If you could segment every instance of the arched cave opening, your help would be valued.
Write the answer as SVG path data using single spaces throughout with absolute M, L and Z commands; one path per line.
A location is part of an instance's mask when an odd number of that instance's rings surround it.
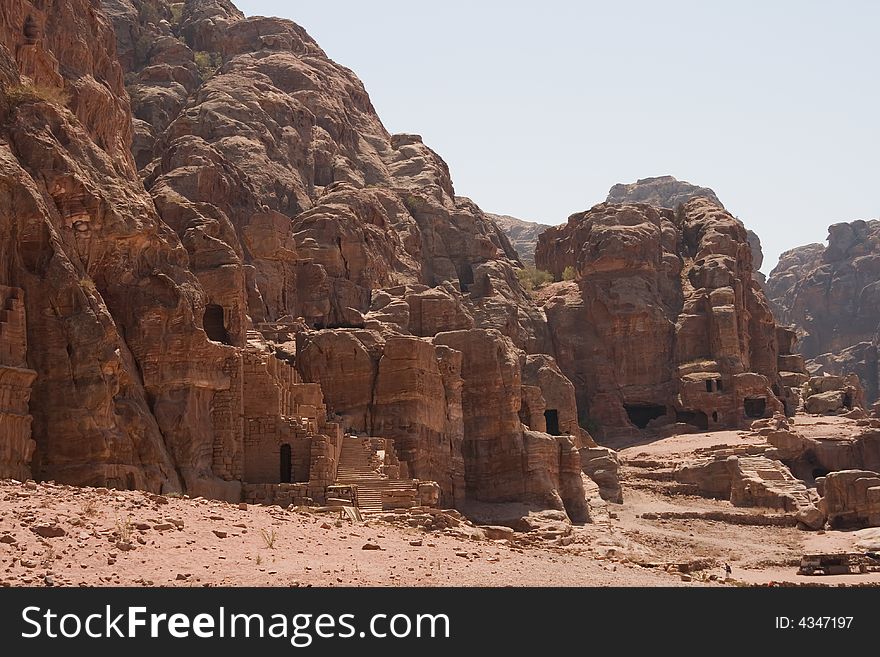
M 288 444 L 282 444 L 280 451 L 280 483 L 291 483 L 292 479 L 292 455 L 291 446 Z
M 631 423 L 640 429 L 645 429 L 652 420 L 662 417 L 666 415 L 666 410 L 665 406 L 653 404 L 625 404 L 624 408 Z
M 694 426 L 703 431 L 708 430 L 709 426 L 708 416 L 704 411 L 682 410 L 680 411 L 676 411 L 676 416 L 677 422 L 688 424 Z
M 748 398 L 744 399 L 744 410 L 747 417 L 756 419 L 764 417 L 766 410 L 766 399 L 762 397 L 763 398 Z
M 215 304 L 208 304 L 205 309 L 203 320 L 203 327 L 210 340 L 228 345 L 232 344 L 224 322 L 224 311 L 222 306 Z
M 546 432 L 551 435 L 556 436 L 561 435 L 559 423 L 558 411 L 555 409 L 546 409 L 544 415 L 546 422 Z

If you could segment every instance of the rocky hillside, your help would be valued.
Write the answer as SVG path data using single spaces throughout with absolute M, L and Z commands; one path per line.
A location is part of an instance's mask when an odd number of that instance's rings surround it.
M 797 386 L 803 376 L 802 359 L 790 355 L 791 339 L 776 324 L 753 271 L 751 250 L 743 224 L 707 198 L 694 198 L 674 211 L 637 203 L 605 203 L 570 218 L 567 225 L 550 229 L 541 235 L 536 253 L 537 266 L 559 276 L 570 266 L 578 273 L 574 282 L 551 285 L 542 297 L 561 370 L 575 383 L 582 425 L 596 428 L 603 438 L 631 435 L 634 428 L 662 428 L 677 424 L 705 430 L 740 424 L 753 417 L 797 407 L 796 393 L 783 379 Z
M 706 198 L 717 207 L 724 208 L 714 191 L 707 187 L 702 187 L 668 176 L 640 179 L 634 183 L 613 185 L 605 202 L 612 203 L 642 203 L 661 208 L 674 210 L 694 198 Z M 763 285 L 765 279 L 763 274 L 759 271 L 763 263 L 763 253 L 759 236 L 751 230 L 747 230 L 748 241 L 752 251 L 752 266 L 755 278 Z
M 352 449 L 373 453 L 376 479 L 392 498 L 415 494 L 414 479 L 422 502 L 436 484 L 441 505 L 462 505 L 468 501 L 523 501 L 567 511 L 572 520 L 587 518 L 579 450 L 593 442 L 577 425 L 573 388 L 548 356 L 551 342 L 544 317 L 516 280 L 517 255 L 504 233 L 470 200 L 456 196 L 447 166 L 418 136 L 388 134 L 355 74 L 331 61 L 302 28 L 286 19 L 247 18 L 226 0 L 107 0 L 99 4 L 85 0 L 11 1 L 0 11 L 0 156 L 3 162 L 0 203 L 12 221 L 0 228 L 0 344 L 0 378 L 13 392 L 0 398 L 0 475 L 261 501 L 323 502 Z M 554 412 L 550 434 L 543 409 Z M 355 495 L 343 485 L 334 495 Z
M 503 230 L 523 263 L 528 266 L 534 266 L 535 262 L 534 255 L 538 237 L 541 233 L 550 227 L 549 225 L 521 220 L 511 216 L 506 215 L 486 214 L 490 219 Z
M 673 209 L 686 203 L 693 198 L 700 197 L 706 198 L 718 207 L 724 207 L 712 189 L 695 185 L 685 181 L 679 181 L 674 176 L 663 176 L 640 179 L 633 183 L 626 184 L 622 183 L 614 185 L 610 190 L 606 202 L 611 203 L 640 203 L 668 209 Z
M 862 378 L 869 400 L 876 400 L 878 395 L 876 340 L 877 329 L 880 322 L 880 220 L 833 224 L 829 228 L 828 245 L 812 244 L 787 251 L 769 277 L 767 290 L 774 312 L 782 323 L 793 325 L 799 333 L 802 353 L 812 360 L 809 367 L 815 371 L 837 374 L 856 373 Z
M 675 211 L 627 204 L 601 206 L 543 234 L 537 264 L 557 272 L 574 265 L 580 277 L 541 306 L 517 280 L 517 252 L 498 225 L 474 203 L 456 195 L 447 165 L 418 136 L 387 133 L 355 73 L 334 63 L 302 28 L 289 20 L 245 16 L 226 0 L 45 0 L 9 0 L 0 10 L 0 206 L 9 219 L 0 229 L 0 475 L 287 505 L 341 502 L 381 508 L 519 502 L 586 520 L 585 473 L 608 499 L 619 500 L 614 453 L 596 447 L 586 427 L 608 434 L 637 431 L 663 418 L 693 425 L 736 425 L 782 408 L 776 329 L 755 283 L 743 226 L 710 201 L 693 201 Z

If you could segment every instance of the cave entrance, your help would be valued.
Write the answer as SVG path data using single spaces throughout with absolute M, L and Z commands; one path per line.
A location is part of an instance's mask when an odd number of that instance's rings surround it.
M 830 472 L 830 470 L 821 467 L 817 467 L 812 470 L 812 476 L 814 480 L 818 478 L 827 476 Z
M 474 274 L 472 266 L 468 263 L 458 266 L 458 272 L 461 292 L 465 293 L 469 292 L 471 286 L 474 282 Z
M 645 429 L 652 420 L 662 417 L 666 415 L 666 407 L 654 404 L 625 404 L 624 408 L 631 423 L 640 429 Z
M 559 423 L 558 411 L 555 409 L 547 409 L 544 413 L 546 424 L 546 433 L 555 436 L 561 435 Z
M 852 410 L 853 406 L 853 397 L 851 393 L 847 392 L 844 396 L 843 404 L 846 409 Z
M 280 451 L 280 483 L 291 483 L 292 479 L 292 455 L 291 446 L 288 444 L 282 444 Z
M 746 398 L 744 401 L 744 410 L 747 417 L 752 418 L 763 418 L 766 411 L 766 398 Z
M 709 426 L 709 422 L 707 414 L 701 411 L 683 410 L 681 411 L 676 411 L 676 416 L 677 422 L 692 425 L 703 431 L 708 430 Z
M 203 327 L 210 340 L 228 345 L 232 344 L 224 322 L 224 311 L 222 306 L 215 304 L 208 304 L 205 308 L 203 319 Z

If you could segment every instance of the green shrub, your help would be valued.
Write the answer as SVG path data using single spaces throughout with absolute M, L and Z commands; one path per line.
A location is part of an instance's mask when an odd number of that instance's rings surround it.
M 576 277 L 576 271 L 573 266 L 569 265 L 563 271 L 562 276 L 562 280 L 567 281 L 573 281 Z
M 4 89 L 4 93 L 8 103 L 12 106 L 18 106 L 26 103 L 39 102 L 46 102 L 53 105 L 66 106 L 70 99 L 70 95 L 62 88 L 27 83 L 12 85 Z
M 403 203 L 406 208 L 410 213 L 410 214 L 414 215 L 418 209 L 420 199 L 418 197 L 411 194 L 405 194 L 402 198 Z
M 517 270 L 517 276 L 526 291 L 531 291 L 554 281 L 553 275 L 548 272 L 540 270 L 535 267 L 530 266 Z
M 194 54 L 194 60 L 196 65 L 203 80 L 206 80 L 215 74 L 222 64 L 222 59 L 219 53 L 203 51 L 196 51 Z

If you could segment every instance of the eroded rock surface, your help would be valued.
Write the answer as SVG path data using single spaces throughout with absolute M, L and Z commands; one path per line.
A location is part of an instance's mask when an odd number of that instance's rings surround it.
M 456 196 L 448 167 L 416 134 L 389 135 L 361 83 L 351 71 L 334 63 L 302 28 L 289 20 L 245 16 L 226 0 L 105 0 L 11 1 L 0 14 L 0 84 L 3 88 L 0 205 L 13 220 L 0 229 L 2 300 L 26 332 L 26 349 L 4 345 L 0 421 L 17 427 L 0 451 L 4 472 L 71 483 L 166 491 L 280 504 L 322 503 L 357 440 L 380 443 L 396 479 L 383 479 L 384 497 L 459 506 L 468 496 L 487 501 L 523 500 L 587 519 L 579 450 L 594 443 L 577 422 L 573 387 L 555 364 L 547 320 L 517 279 L 518 258 L 505 233 L 472 201 Z M 495 401 L 482 404 L 483 387 Z
M 790 250 L 782 255 L 779 263 L 770 276 L 767 287 L 768 296 L 775 313 L 782 323 L 793 325 L 799 334 L 802 354 L 808 359 L 808 369 L 815 374 L 857 374 L 863 382 L 869 403 L 877 399 L 878 387 L 876 334 L 880 320 L 880 221 L 854 221 L 829 226 L 828 245 L 813 244 Z
M 792 414 L 797 406 L 793 394 L 780 378 L 780 370 L 803 373 L 802 359 L 791 353 L 794 337 L 785 334 L 781 350 L 777 327 L 758 282 L 753 277 L 752 254 L 746 231 L 740 222 L 707 198 L 694 198 L 674 212 L 649 205 L 605 203 L 569 218 L 568 224 L 542 233 L 536 253 L 536 264 L 559 278 L 566 267 L 575 268 L 577 280 L 548 286 L 541 295 L 562 372 L 575 383 L 581 425 L 607 438 L 630 435 L 637 430 L 681 423 L 702 430 L 743 425 L 758 417 L 767 417 L 786 408 Z

